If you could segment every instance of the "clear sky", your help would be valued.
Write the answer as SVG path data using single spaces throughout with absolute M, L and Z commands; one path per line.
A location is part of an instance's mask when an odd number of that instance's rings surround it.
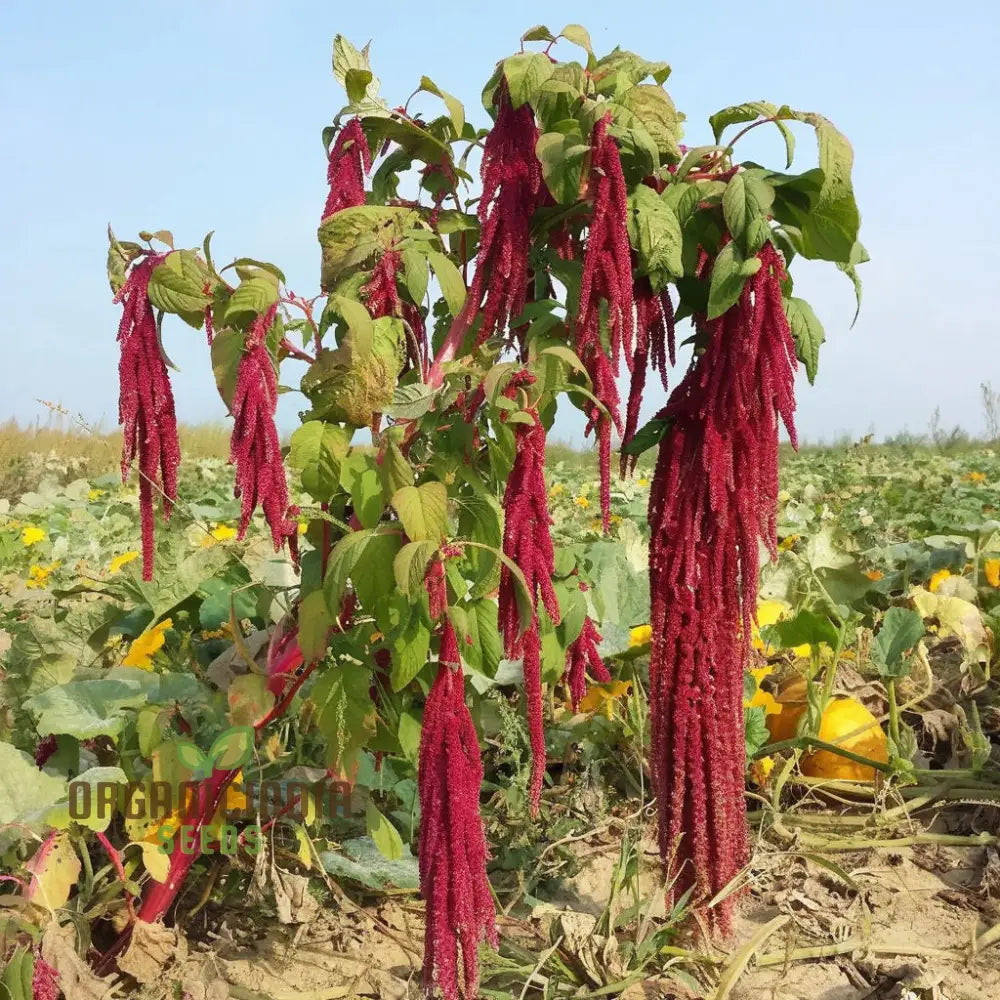
M 522 31 L 540 21 L 557 31 L 568 21 L 586 24 L 600 53 L 618 44 L 674 67 L 666 86 L 687 118 L 687 143 L 711 142 L 706 117 L 723 106 L 761 98 L 828 115 L 851 139 L 855 149 L 855 187 L 871 262 L 864 266 L 865 304 L 852 331 L 853 292 L 833 265 L 810 266 L 797 275 L 797 293 L 811 300 L 828 331 L 816 386 L 799 389 L 800 430 L 808 439 L 923 429 L 937 404 L 944 423 L 982 429 L 978 385 L 987 379 L 1000 390 L 1000 293 L 994 268 L 1000 203 L 997 184 L 1000 4 L 973 0 L 947 4 L 896 0 L 674 4 L 476 2 L 260 2 L 256 0 L 143 0 L 139 2 L 8 0 L 0 5 L 0 304 L 3 316 L 0 419 L 46 417 L 36 398 L 52 400 L 107 426 L 116 422 L 117 315 L 105 278 L 106 224 L 128 239 L 141 229 L 170 228 L 180 245 L 197 246 L 210 228 L 217 262 L 244 255 L 273 260 L 283 268 L 294 291 L 313 295 L 318 279 L 317 223 L 326 192 L 320 131 L 344 102 L 330 71 L 331 38 L 339 30 L 359 46 L 371 39 L 374 66 L 390 104 L 403 102 L 424 72 L 464 101 L 471 118 L 483 124 L 479 93 L 496 60 L 515 51 Z M 166 350 L 182 370 L 173 378 L 180 420 L 222 418 L 202 335 L 176 320 L 165 325 Z M 782 168 L 780 140 L 760 129 L 745 154 Z M 576 439 L 582 426 L 568 404 L 555 435 Z M 815 146 L 809 134 L 799 135 L 798 169 L 814 166 Z M 302 397 L 282 399 L 282 425 L 290 430 Z

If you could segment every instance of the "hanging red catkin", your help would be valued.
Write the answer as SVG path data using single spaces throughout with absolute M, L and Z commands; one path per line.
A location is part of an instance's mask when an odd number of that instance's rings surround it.
M 277 400 L 277 374 L 266 342 L 277 313 L 277 303 L 265 313 L 258 315 L 248 330 L 237 375 L 232 408 L 234 424 L 231 440 L 230 461 L 236 468 L 234 495 L 242 500 L 238 538 L 243 539 L 258 502 L 262 508 L 277 551 L 287 540 L 291 546 L 297 539 L 297 522 L 289 516 L 289 498 L 286 474 L 275 419 Z
M 455 632 L 448 617 L 443 617 L 440 628 L 439 669 L 425 705 L 418 761 L 418 789 L 421 811 L 418 854 L 421 893 L 426 903 L 424 982 L 428 993 L 437 987 L 446 1000 L 458 1000 L 463 994 L 469 1000 L 477 995 L 478 972 L 477 947 L 485 939 L 495 950 L 499 947 L 493 902 L 486 874 L 487 849 L 479 807 L 479 796 L 483 773 L 478 737 L 464 697 L 464 680 Z M 460 988 L 459 951 L 462 968 Z
M 172 391 L 159 341 L 157 325 L 148 295 L 148 285 L 153 272 L 165 255 L 150 254 L 132 267 L 114 302 L 124 305 L 117 338 L 121 348 L 119 367 L 120 386 L 119 421 L 123 429 L 121 471 L 124 482 L 137 455 L 139 462 L 139 494 L 142 537 L 142 579 L 151 581 L 154 561 L 154 524 L 153 505 L 154 491 L 160 493 L 164 519 L 169 519 L 177 493 L 177 472 L 181 457 Z
M 57 969 L 44 960 L 39 949 L 35 951 L 32 978 L 32 1000 L 58 1000 L 62 993 L 59 983 L 60 974 Z
M 705 903 L 735 878 L 749 854 L 744 795 L 743 681 L 758 590 L 758 538 L 776 554 L 775 524 L 779 417 L 794 442 L 794 345 L 782 305 L 783 260 L 769 243 L 758 253 L 762 268 L 748 282 L 737 304 L 719 318 L 699 323 L 706 337 L 705 348 L 658 416 L 671 422 L 660 448 L 649 505 L 652 649 L 650 666 L 651 772 L 657 800 L 660 849 L 674 900 L 694 886 L 694 903 Z M 731 895 L 708 914 L 718 931 L 730 931 L 735 895 Z
M 372 164 L 372 156 L 359 119 L 355 117 L 340 130 L 329 154 L 328 173 L 329 192 L 322 216 L 324 220 L 342 209 L 365 205 L 364 179 Z
M 542 187 L 541 168 L 535 150 L 539 134 L 532 109 L 527 103 L 514 110 L 504 80 L 497 91 L 497 118 L 485 141 L 481 171 L 483 190 L 478 209 L 481 231 L 475 271 L 468 298 L 480 307 L 481 325 L 476 338 L 477 346 L 496 334 L 523 311 L 528 290 L 531 218 L 538 204 Z
M 406 348 L 408 365 L 425 376 L 428 362 L 428 351 L 426 330 L 422 312 L 418 307 L 400 298 L 396 278 L 402 265 L 401 253 L 393 249 L 387 249 L 373 268 L 369 281 L 362 287 L 362 297 L 371 316 L 376 319 L 387 316 L 401 318 L 406 326 Z
M 559 624 L 560 610 L 553 586 L 554 554 L 544 475 L 546 434 L 537 412 L 531 407 L 532 424 L 515 424 L 515 461 L 506 485 L 503 501 L 504 517 L 503 552 L 523 573 L 533 608 L 532 620 L 527 630 L 522 633 L 514 576 L 506 565 L 502 566 L 499 593 L 499 629 L 504 641 L 505 655 L 510 659 L 522 658 L 529 731 L 532 749 L 532 771 L 529 788 L 530 807 L 533 815 L 538 811 L 546 761 L 542 704 L 539 623 L 537 611 L 539 596 L 551 622 Z M 503 393 L 512 399 L 519 388 L 533 384 L 536 378 L 525 370 L 513 376 Z
M 598 646 L 602 638 L 592 620 L 587 616 L 580 634 L 567 650 L 564 680 L 568 687 L 573 711 L 576 712 L 587 691 L 586 674 L 588 666 L 594 679 L 600 683 L 610 683 L 611 677 L 598 651 Z
M 595 429 L 598 441 L 601 485 L 600 490 L 603 531 L 610 529 L 610 461 L 612 424 L 623 434 L 616 381 L 623 352 L 631 369 L 634 321 L 631 255 L 627 227 L 627 193 L 617 145 L 607 131 L 612 117 L 608 114 L 595 124 L 591 137 L 591 164 L 587 195 L 593 206 L 584 253 L 576 328 L 576 351 L 590 375 L 594 393 L 607 412 L 594 405 L 589 408 L 586 435 Z M 606 310 L 610 358 L 602 341 L 602 310 Z
M 635 282 L 634 293 L 636 323 L 635 328 L 635 348 L 631 365 L 631 379 L 625 427 L 622 439 L 622 449 L 626 447 L 636 433 L 648 368 L 659 372 L 664 391 L 668 389 L 667 370 L 668 353 L 670 366 L 675 363 L 675 333 L 673 305 L 667 292 L 655 293 L 648 278 L 644 277 Z M 637 456 L 629 456 L 623 450 L 620 459 L 620 473 L 622 477 L 635 467 Z

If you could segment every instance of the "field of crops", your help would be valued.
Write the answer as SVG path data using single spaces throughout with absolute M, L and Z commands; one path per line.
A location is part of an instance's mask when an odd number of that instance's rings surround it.
M 611 535 L 604 537 L 590 455 L 549 461 L 548 486 L 562 614 L 589 614 L 602 623 L 600 650 L 613 680 L 593 685 L 575 712 L 562 679 L 564 663 L 543 653 L 548 762 L 539 818 L 526 810 L 530 747 L 518 703 L 520 664 L 502 659 L 495 623 L 481 615 L 466 658 L 485 764 L 483 806 L 501 934 L 499 954 L 482 951 L 482 996 L 774 997 L 996 997 L 1000 987 L 993 941 L 1000 935 L 999 783 L 1000 703 L 991 674 L 1000 615 L 1000 456 L 984 446 L 952 453 L 861 445 L 784 457 L 777 561 L 764 566 L 753 662 L 746 681 L 747 805 L 755 839 L 734 946 L 724 953 L 682 921 L 684 906 L 663 914 L 645 751 L 648 668 L 647 476 L 613 483 Z M 214 758 L 242 752 L 242 774 L 202 837 L 193 870 L 163 925 L 134 936 L 115 973 L 121 996 L 318 998 L 418 995 L 423 927 L 416 860 L 418 704 L 372 697 L 380 684 L 401 687 L 373 664 L 332 657 L 301 689 L 295 709 L 264 728 L 255 748 L 233 749 L 233 737 L 266 710 L 259 663 L 295 595 L 300 578 L 286 555 L 276 555 L 262 521 L 238 542 L 231 470 L 219 458 L 186 459 L 171 525 L 159 532 L 155 581 L 141 579 L 137 493 L 113 473 L 76 479 L 72 459 L 54 454 L 22 463 L 34 488 L 24 493 L 11 475 L 0 503 L 0 839 L 4 940 L 40 940 L 69 1000 L 105 996 L 112 985 L 83 961 L 110 950 L 145 885 L 166 875 L 164 845 L 183 833 L 178 804 L 163 815 L 96 808 L 103 788 L 178 788 Z M 328 745 L 362 718 L 371 739 L 355 760 L 337 808 L 278 808 L 267 796 L 326 775 Z M 422 659 L 406 668 L 426 689 L 434 672 Z M 311 535 L 302 534 L 303 573 L 313 572 Z M 14 961 L 2 980 L 13 998 L 21 970 Z M 94 790 L 88 811 L 79 806 L 80 779 Z M 575 566 L 594 584 L 584 592 L 576 583 Z

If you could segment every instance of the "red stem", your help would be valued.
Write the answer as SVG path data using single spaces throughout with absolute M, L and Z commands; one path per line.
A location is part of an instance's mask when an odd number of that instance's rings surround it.
M 122 883 L 126 905 L 129 916 L 130 922 L 135 922 L 136 916 L 131 895 L 128 888 L 128 882 L 120 854 L 102 831 L 96 831 L 97 838 L 104 848 L 112 865 L 116 870 L 119 878 Z
M 439 388 L 443 381 L 442 365 L 454 359 L 463 342 L 472 322 L 472 315 L 475 309 L 471 299 L 467 299 L 464 307 L 455 318 L 427 376 L 427 384 L 434 388 Z

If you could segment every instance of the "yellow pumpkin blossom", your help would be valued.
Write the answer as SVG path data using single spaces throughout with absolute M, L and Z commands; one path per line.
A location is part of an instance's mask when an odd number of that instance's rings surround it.
M 39 542 L 43 541 L 46 537 L 46 532 L 42 529 L 32 525 L 28 525 L 23 528 L 21 539 L 24 546 L 29 547 Z
M 139 551 L 132 550 L 113 557 L 109 567 L 109 573 L 113 575 L 117 573 L 126 565 L 139 558 Z
M 978 471 L 972 471 L 965 476 L 965 479 L 970 482 L 977 484 L 981 484 L 986 482 L 987 477 L 985 473 Z
M 640 477 L 636 482 L 637 486 L 644 488 L 648 487 L 649 483 L 648 479 L 644 477 Z
M 168 618 L 144 632 L 133 641 L 126 656 L 123 661 L 123 665 L 148 670 L 152 669 L 152 657 L 163 647 L 165 640 L 165 632 L 173 626 L 172 619 Z
M 873 570 L 865 571 L 865 575 L 870 581 L 876 582 L 884 578 L 884 573 L 878 570 Z
M 792 534 L 788 536 L 781 541 L 778 546 L 779 550 L 786 551 L 791 550 L 800 536 Z
M 773 667 L 766 666 L 761 668 L 752 668 L 750 672 L 755 682 L 755 694 L 749 699 L 744 699 L 744 707 L 763 707 L 766 715 L 778 714 L 782 711 L 782 707 L 772 694 L 764 690 L 761 685 L 762 680 L 773 672 Z
M 201 540 L 201 547 L 210 547 L 214 545 L 218 542 L 224 542 L 229 541 L 235 538 L 237 534 L 236 529 L 228 525 L 220 523 L 216 523 L 213 527 Z
M 574 504 L 582 509 L 586 509 L 590 507 L 590 502 L 588 498 L 584 496 L 577 496 L 574 500 Z
M 614 681 L 608 684 L 594 684 L 581 701 L 579 705 L 579 712 L 583 714 L 591 714 L 600 711 L 610 720 L 613 716 L 614 701 L 627 695 L 631 687 L 630 683 L 621 681 Z
M 931 593 L 936 593 L 939 589 L 942 583 L 952 575 L 948 569 L 941 569 L 932 575 L 928 584 L 928 588 Z
M 549 491 L 549 497 L 553 499 L 556 498 L 565 492 L 565 487 L 561 484 L 557 483 L 552 486 Z
M 57 561 L 52 563 L 47 566 L 33 565 L 30 567 L 26 586 L 30 589 L 42 589 L 46 587 L 48 578 L 61 564 Z
M 298 523 L 297 531 L 299 535 L 303 535 L 307 533 L 308 527 L 308 522 L 303 521 Z
M 645 646 L 651 642 L 652 630 L 650 624 L 646 624 L 633 627 L 630 631 L 630 648 L 635 648 Z
M 984 564 L 984 574 L 989 585 L 994 588 L 1000 588 L 1000 558 L 995 558 L 991 559 L 987 559 Z
M 750 765 L 750 776 L 753 783 L 758 787 L 763 787 L 767 784 L 769 777 L 775 766 L 774 757 L 767 756 L 753 761 Z
M 98 488 L 91 488 L 88 492 L 88 501 L 93 502 L 105 495 L 106 491 Z

